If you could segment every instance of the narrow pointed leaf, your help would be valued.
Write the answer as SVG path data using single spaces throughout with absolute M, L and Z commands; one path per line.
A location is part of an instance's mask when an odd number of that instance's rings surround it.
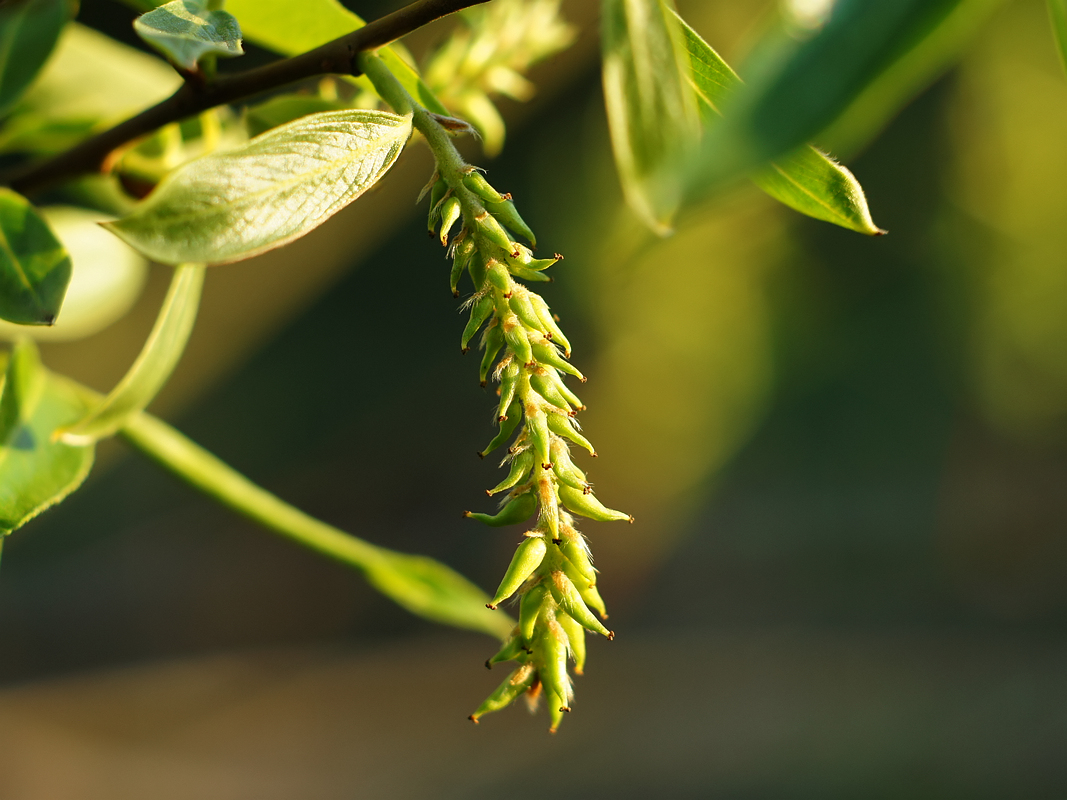
M 308 233 L 372 186 L 389 169 L 405 145 L 411 131 L 411 118 L 371 109 L 316 113 L 274 129 L 233 150 L 211 154 L 186 164 L 167 177 L 146 200 L 128 216 L 106 226 L 142 253 L 162 263 L 224 263 L 240 260 L 277 247 Z
M 1063 66 L 1067 71 L 1067 0 L 1048 0 L 1048 7 L 1053 33 Z
M 32 325 L 51 325 L 57 317 L 71 276 L 71 261 L 67 252 L 45 221 L 25 198 L 6 188 L 0 188 L 0 318 L 19 324 Z
M 162 54 L 176 66 L 189 71 L 196 69 L 198 62 L 206 55 L 233 57 L 243 55 L 240 27 L 233 15 L 223 10 L 210 10 L 203 4 L 194 0 L 174 0 L 134 20 L 134 29 L 143 40 Z
M 502 638 L 513 628 L 514 622 L 504 613 L 487 609 L 488 595 L 460 574 L 431 558 L 383 550 L 379 551 L 382 556 L 365 569 L 366 578 L 378 590 L 412 613 L 442 623 L 482 632 Z
M 73 14 L 73 7 L 68 0 L 22 0 L 22 2 L 11 2 L 0 5 L 0 115 L 5 114 L 18 99 L 33 80 L 49 56 L 65 24 Z
M 83 482 L 93 464 L 93 448 L 67 445 L 53 440 L 52 432 L 84 414 L 85 407 L 77 394 L 65 384 L 54 379 L 41 367 L 33 344 L 26 340 L 16 346 L 7 366 L 0 402 L 5 420 L 18 420 L 14 425 L 6 425 L 0 438 L 0 535 L 10 533 L 41 512 L 63 499 Z
M 680 204 L 687 160 L 692 153 L 699 133 L 693 91 L 687 79 L 688 61 L 676 16 L 664 0 L 604 0 L 602 7 L 603 29 L 603 78 L 606 107 L 616 163 L 627 202 L 648 225 L 661 234 L 669 231 L 671 218 Z
M 153 329 L 136 361 L 125 376 L 100 404 L 96 406 L 83 418 L 57 431 L 57 436 L 65 443 L 75 445 L 91 444 L 101 438 L 114 434 L 135 414 L 147 407 L 169 378 L 181 357 L 195 322 L 204 279 L 204 266 L 200 264 L 184 264 L 175 269 L 170 288 Z
M 832 7 L 829 21 L 819 30 L 799 39 L 783 30 L 774 30 L 755 50 L 748 72 L 749 82 L 733 96 L 724 110 L 724 121 L 710 130 L 703 140 L 700 160 L 692 174 L 694 186 L 720 182 L 787 154 L 812 139 L 838 119 L 861 94 L 891 68 L 956 19 L 956 10 L 990 6 L 989 0 L 838 0 Z
M 768 194 L 800 213 L 869 235 L 884 233 L 873 222 L 862 188 L 851 172 L 811 146 L 803 146 L 795 152 L 758 171 L 752 176 L 755 183 Z M 700 103 L 703 116 L 710 122 L 723 103 L 728 101 L 730 94 L 741 86 L 741 80 L 716 51 L 679 17 L 684 37 L 685 47 L 690 59 L 690 79 Z

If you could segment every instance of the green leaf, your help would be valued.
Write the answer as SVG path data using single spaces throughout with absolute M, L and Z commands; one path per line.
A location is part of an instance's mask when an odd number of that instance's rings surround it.
M 16 323 L 30 325 L 51 325 L 58 314 L 71 276 L 71 260 L 65 249 L 44 220 L 27 200 L 9 189 L 0 188 L 0 318 Z
M 342 110 L 349 106 L 344 101 L 305 93 L 295 93 L 276 96 L 262 103 L 246 109 L 246 126 L 251 136 L 256 136 L 281 125 L 311 114 L 325 111 Z
M 233 57 L 244 55 L 241 43 L 241 31 L 237 21 L 233 15 L 223 10 L 211 10 L 201 3 L 194 0 L 174 0 L 141 16 L 134 21 L 134 29 L 140 37 L 178 67 L 188 71 L 195 70 L 200 59 L 207 55 Z
M 364 26 L 364 20 L 335 0 L 228 0 L 227 7 L 238 19 L 247 40 L 278 53 L 290 56 L 305 52 Z M 408 93 L 430 110 L 440 114 L 449 113 L 413 68 L 411 59 L 402 58 L 397 51 L 402 49 L 401 45 L 393 44 L 377 52 Z M 365 88 L 373 91 L 371 84 L 363 77 L 358 82 Z
M 988 7 L 992 0 L 838 0 L 826 25 L 805 37 L 784 29 L 773 31 L 755 50 L 745 87 L 736 93 L 724 111 L 724 121 L 710 130 L 703 141 L 701 158 L 691 177 L 694 188 L 722 181 L 791 152 L 821 133 L 886 72 L 957 18 L 955 12 L 966 7 Z
M 66 444 L 85 445 L 114 434 L 133 416 L 148 406 L 169 378 L 183 353 L 195 322 L 202 290 L 205 270 L 203 264 L 182 264 L 175 269 L 169 290 L 155 324 L 140 354 L 128 372 L 105 399 L 80 420 L 57 430 L 56 435 Z
M 64 383 L 53 378 L 41 367 L 35 346 L 26 340 L 16 345 L 8 364 L 0 398 L 0 488 L 0 534 L 10 533 L 41 512 L 62 500 L 82 483 L 91 468 L 94 452 L 92 447 L 77 447 L 54 441 L 51 435 L 55 429 L 81 416 L 86 409 L 77 394 Z
M 791 155 L 772 163 L 752 176 L 755 183 L 768 194 L 800 213 L 869 235 L 885 233 L 873 223 L 862 188 L 851 172 L 811 146 L 803 146 Z M 721 106 L 742 83 L 740 79 L 724 60 L 689 26 L 679 18 L 690 63 L 689 77 L 701 105 L 702 116 L 711 124 Z
M 18 103 L 0 131 L 0 150 L 47 155 L 65 150 L 96 130 L 124 119 L 165 98 L 181 84 L 181 79 L 173 69 L 159 59 L 122 44 L 104 35 L 73 22 L 64 31 L 53 55 L 36 80 Z
M 874 225 L 862 187 L 850 171 L 813 147 L 805 146 L 794 153 L 772 162 L 768 167 L 753 174 L 752 179 L 764 192 L 800 213 L 867 235 L 882 235 L 886 232 Z
M 69 341 L 87 337 L 105 328 L 123 316 L 132 306 L 141 292 L 147 273 L 147 261 L 127 245 L 100 227 L 98 223 L 108 217 L 98 212 L 72 207 L 46 207 L 39 210 L 70 254 L 73 270 L 63 303 L 62 312 L 53 326 L 26 326 L 0 321 L 0 338 L 16 339 L 28 336 L 38 342 Z
M 1054 36 L 1062 64 L 1067 71 L 1067 0 L 1048 0 L 1048 8 Z
M 677 18 L 668 5 L 660 0 L 604 0 L 602 5 L 603 79 L 606 106 L 616 164 L 627 201 L 633 210 L 654 230 L 662 234 L 668 232 L 671 218 L 681 203 L 684 172 L 699 133 L 695 100 L 688 79 L 688 60 Z
M 22 2 L 11 2 L 0 5 L 0 115 L 5 114 L 28 87 L 51 53 L 62 29 L 73 13 L 73 8 L 69 0 L 22 0 Z
M 370 110 L 348 110 L 310 115 L 270 131 L 233 150 L 214 153 L 186 164 L 168 176 L 130 216 L 104 225 L 145 255 L 163 263 L 225 263 L 240 260 L 280 246 L 309 232 L 371 187 L 387 171 L 402 150 L 411 133 L 411 117 Z
M 379 548 L 380 557 L 365 567 L 366 578 L 376 589 L 416 615 L 438 622 L 502 637 L 506 636 L 515 623 L 506 616 L 489 610 L 486 606 L 490 599 L 486 593 L 455 571 L 429 557 L 410 555 Z

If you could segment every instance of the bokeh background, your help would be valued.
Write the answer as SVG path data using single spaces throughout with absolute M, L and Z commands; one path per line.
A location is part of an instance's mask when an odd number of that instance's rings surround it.
M 849 160 L 887 237 L 868 239 L 797 215 L 744 188 L 686 212 L 673 238 L 654 240 L 621 205 L 598 84 L 595 2 L 572 0 L 563 13 L 582 28 L 576 46 L 532 75 L 541 89 L 532 103 L 503 105 L 510 127 L 504 155 L 485 162 L 491 182 L 512 193 L 546 248 L 566 254 L 545 294 L 571 336 L 586 383 L 583 424 L 602 457 L 585 463 L 603 501 L 637 516 L 635 525 L 587 524 L 617 640 L 594 643 L 572 714 L 553 738 L 545 720 L 515 707 L 472 726 L 464 718 L 503 676 L 481 668 L 495 643 L 417 620 L 375 594 L 358 575 L 280 540 L 218 508 L 116 444 L 81 491 L 10 538 L 0 578 L 0 799 L 73 798 L 610 798 L 1063 798 L 1067 792 L 1067 87 L 1040 0 L 1006 2 L 970 45 L 962 62 L 907 106 L 872 144 Z M 200 322 L 181 367 L 153 409 L 263 485 L 309 512 L 381 545 L 440 558 L 491 590 L 506 565 L 518 534 L 462 520 L 464 508 L 482 508 L 497 471 L 473 455 L 491 436 L 492 398 L 478 387 L 475 362 L 458 354 L 462 320 L 447 287 L 447 265 L 412 201 L 432 167 L 417 144 L 377 189 L 298 244 L 209 274 Z M 128 367 L 152 322 L 169 274 L 155 266 L 140 301 L 125 319 L 85 341 L 44 346 L 45 363 L 106 391 Z M 741 63 L 774 3 L 678 0 L 682 13 L 731 63 Z M 134 45 L 126 7 L 103 0 L 83 0 L 80 20 Z M 416 52 L 447 34 L 444 23 L 413 38 Z M 367 18 L 400 4 L 348 2 Z

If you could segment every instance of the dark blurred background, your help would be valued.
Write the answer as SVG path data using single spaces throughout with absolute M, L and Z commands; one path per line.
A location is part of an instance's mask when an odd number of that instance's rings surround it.
M 636 514 L 635 526 L 587 524 L 618 641 L 593 644 L 573 713 L 555 738 L 517 707 L 472 726 L 462 719 L 504 675 L 481 670 L 493 641 L 432 626 L 390 605 L 356 575 L 234 517 L 116 445 L 81 491 L 13 536 L 5 548 L 0 601 L 0 798 L 390 798 L 394 797 L 753 798 L 863 797 L 1060 798 L 1067 796 L 1067 356 L 1067 90 L 1040 1 L 1019 0 L 998 11 L 957 68 L 912 102 L 850 166 L 865 187 L 876 222 L 891 235 L 873 240 L 798 216 L 745 189 L 687 213 L 673 238 L 653 242 L 620 204 L 600 97 L 594 22 L 563 61 L 534 73 L 543 90 L 530 107 L 504 106 L 512 125 L 504 155 L 488 164 L 490 181 L 513 194 L 546 248 L 566 254 L 545 294 L 574 342 L 576 363 L 586 372 L 584 425 L 602 457 L 585 463 L 604 502 Z M 478 387 L 474 356 L 459 356 L 461 321 L 447 286 L 447 264 L 411 202 L 430 169 L 425 152 L 409 152 L 383 186 L 293 249 L 213 271 L 190 352 L 156 409 L 193 438 L 291 503 L 377 544 L 438 557 L 489 590 L 505 568 L 517 536 L 461 519 L 464 508 L 483 508 L 497 470 L 473 455 L 492 435 L 492 398 Z M 106 390 L 138 350 L 166 282 L 159 269 L 122 333 L 45 348 L 45 361 Z M 732 61 L 740 59 L 772 3 L 678 2 L 684 16 Z M 80 20 L 133 42 L 124 6 L 84 0 Z M 563 13 L 590 23 L 593 4 L 574 2 Z M 373 3 L 348 3 L 369 19 Z

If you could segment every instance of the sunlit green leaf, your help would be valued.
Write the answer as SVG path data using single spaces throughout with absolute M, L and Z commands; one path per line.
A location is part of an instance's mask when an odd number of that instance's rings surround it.
M 171 284 L 154 327 L 137 359 L 124 377 L 110 393 L 83 418 L 57 431 L 60 440 L 71 445 L 86 445 L 116 433 L 128 419 L 148 406 L 171 375 L 182 355 L 195 322 L 202 290 L 205 270 L 203 264 L 182 264 L 175 269 Z
M 28 87 L 51 53 L 63 27 L 72 15 L 73 8 L 69 0 L 22 0 L 22 2 L 10 2 L 0 5 L 0 115 L 6 113 Z
M 201 58 L 207 55 L 230 57 L 242 55 L 241 30 L 233 15 L 223 10 L 210 9 L 195 0 L 174 0 L 137 18 L 134 23 L 134 29 L 141 38 L 177 66 L 189 71 L 194 70 Z
M 379 591 L 413 613 L 441 623 L 478 631 L 501 637 L 506 636 L 514 623 L 506 615 L 489 610 L 485 605 L 490 599 L 486 593 L 455 571 L 431 558 L 381 550 L 382 557 L 365 568 L 366 579 Z
M 53 326 L 26 326 L 0 321 L 0 338 L 17 339 L 27 335 L 37 341 L 65 341 L 83 338 L 103 329 L 125 314 L 139 295 L 145 281 L 147 270 L 147 261 L 127 245 L 101 228 L 97 223 L 109 218 L 99 212 L 70 207 L 44 207 L 40 212 L 70 254 L 73 270 L 63 303 L 62 311 Z
M 36 80 L 15 107 L 0 131 L 0 150 L 47 155 L 67 149 L 96 130 L 118 121 L 166 97 L 180 85 L 181 79 L 173 69 L 159 59 L 131 48 L 86 27 L 72 23 L 64 31 L 54 53 Z
M 688 59 L 676 15 L 663 0 L 604 0 L 602 5 L 603 79 L 608 118 L 616 164 L 627 201 L 633 210 L 658 233 L 669 231 L 670 220 L 680 204 L 686 167 L 698 135 L 695 98 L 688 80 Z
M 55 380 L 41 367 L 34 345 L 27 339 L 16 346 L 9 361 L 0 398 L 0 416 L 4 421 L 0 430 L 0 534 L 10 533 L 41 512 L 63 499 L 83 482 L 93 463 L 93 448 L 71 446 L 53 440 L 52 433 L 58 427 L 68 423 L 84 414 L 85 408 L 78 396 L 64 383 Z
M 411 118 L 381 111 L 349 110 L 314 114 L 272 130 L 235 149 L 211 154 L 184 165 L 166 178 L 132 214 L 106 226 L 145 255 L 164 263 L 223 263 L 243 259 L 284 244 L 309 232 L 371 187 L 392 165 L 411 134 Z
M 51 325 L 58 315 L 71 274 L 71 260 L 65 249 L 46 223 L 27 200 L 9 189 L 0 188 L 0 318 L 16 323 L 30 325 Z
M 883 233 L 873 222 L 862 188 L 851 172 L 811 146 L 803 146 L 793 154 L 786 156 L 759 170 L 752 177 L 758 186 L 780 202 L 804 214 L 870 235 Z M 690 59 L 690 79 L 701 105 L 704 118 L 710 124 L 714 124 L 719 108 L 741 84 L 741 80 L 719 55 L 690 27 L 679 18 L 684 35 L 685 47 Z
M 1063 66 L 1067 70 L 1067 0 L 1048 0 L 1048 8 L 1054 36 Z
M 874 224 L 861 185 L 849 170 L 810 146 L 804 146 L 791 155 L 777 159 L 766 168 L 753 173 L 752 178 L 761 189 L 784 204 L 808 216 L 868 235 L 880 235 L 886 233 Z
M 826 25 L 802 37 L 794 30 L 776 29 L 758 45 L 746 71 L 747 82 L 724 109 L 725 119 L 705 135 L 699 167 L 693 171 L 694 184 L 720 181 L 788 153 L 818 136 L 887 71 L 956 19 L 955 12 L 965 7 L 988 7 L 993 0 L 838 0 Z

